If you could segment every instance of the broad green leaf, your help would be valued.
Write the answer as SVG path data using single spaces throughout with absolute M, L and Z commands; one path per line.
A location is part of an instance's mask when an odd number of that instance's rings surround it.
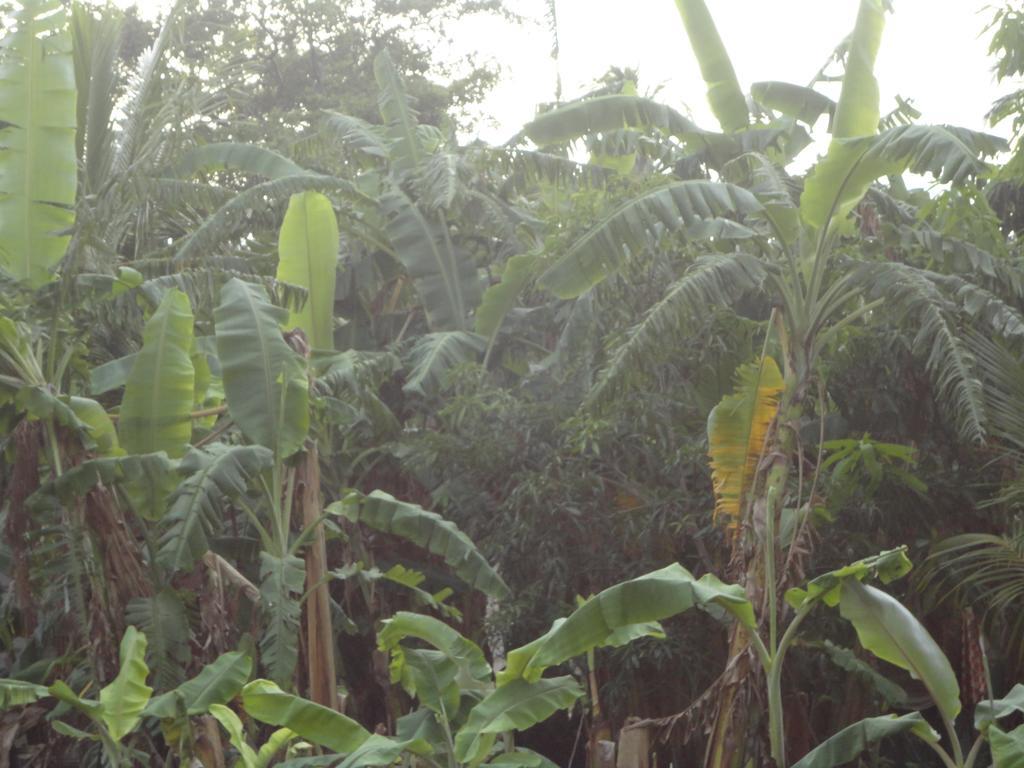
M 454 718 L 459 709 L 461 693 L 458 681 L 459 667 L 441 651 L 425 649 L 412 649 L 403 647 L 400 651 L 393 653 L 393 669 L 398 677 L 397 681 L 408 694 L 416 698 L 420 704 L 445 719 Z
M 379 89 L 378 104 L 380 113 L 386 125 L 386 133 L 391 142 L 389 156 L 393 170 L 401 173 L 409 172 L 420 165 L 424 157 L 424 149 L 421 142 L 417 114 L 411 105 L 401 76 L 397 70 L 386 48 L 378 54 L 373 62 L 374 76 Z
M 469 714 L 465 724 L 457 733 L 455 739 L 455 753 L 460 762 L 474 764 L 484 758 L 492 745 L 495 735 L 506 731 L 523 730 L 545 720 L 558 710 L 570 708 L 583 693 L 583 689 L 570 675 L 531 682 L 522 679 L 513 681 L 497 689 L 473 707 Z
M 236 498 L 245 492 L 251 479 L 273 464 L 273 455 L 269 449 L 255 445 L 245 446 L 214 443 L 203 450 L 193 449 L 181 460 L 179 471 L 186 476 L 171 496 L 170 505 L 159 540 L 158 561 L 173 571 L 190 568 L 194 562 L 209 550 L 209 540 L 218 530 L 221 508 L 226 500 Z
M 499 765 L 505 768 L 558 768 L 557 764 L 536 752 L 520 747 L 508 752 L 503 753 L 488 761 L 486 765 Z
M 286 727 L 308 741 L 341 753 L 352 753 L 370 737 L 370 733 L 353 720 L 340 713 L 283 691 L 273 682 L 266 680 L 256 680 L 247 684 L 242 691 L 242 701 L 246 712 L 255 719 L 274 726 Z
M 1024 724 L 1007 733 L 995 726 L 990 727 L 988 733 L 993 762 L 993 768 L 1024 768 Z
M 433 331 L 464 330 L 468 327 L 468 315 L 479 303 L 482 293 L 481 282 L 474 261 L 456 246 L 449 233 L 447 223 L 439 212 L 428 213 L 417 206 L 401 189 L 394 188 L 382 197 L 381 206 L 386 218 L 386 232 L 395 254 L 406 270 L 421 301 L 429 326 Z
M 260 747 L 257 753 L 253 768 L 267 768 L 282 749 L 286 747 L 291 741 L 297 738 L 297 734 L 293 731 L 287 728 L 282 728 L 274 731 Z
M 166 586 L 152 595 L 131 598 L 125 610 L 125 622 L 136 627 L 147 639 L 146 661 L 152 673 L 152 686 L 159 690 L 167 690 L 180 684 L 185 676 L 185 667 L 191 659 L 190 641 L 191 629 L 188 614 L 182 598 L 176 590 Z
M 90 383 L 89 392 L 95 396 L 123 386 L 126 382 L 137 357 L 137 352 L 127 355 L 97 366 L 90 370 Z
M 514 308 L 522 290 L 533 277 L 540 262 L 540 257 L 536 254 L 521 254 L 510 257 L 506 264 L 499 283 L 492 285 L 485 290 L 480 304 L 475 314 L 475 329 L 477 333 L 489 338 L 497 334 L 506 315 Z
M 407 392 L 415 393 L 425 397 L 437 396 L 443 388 L 446 374 L 453 368 L 464 363 L 477 361 L 483 355 L 488 341 L 483 337 L 467 331 L 440 331 L 422 335 L 417 339 L 409 353 L 409 369 L 403 389 Z
M 227 704 L 240 692 L 247 681 L 252 670 L 252 658 L 241 652 L 230 652 L 220 656 L 213 662 L 202 669 L 198 675 L 179 686 L 175 689 L 152 699 L 147 706 L 144 714 L 160 718 L 173 717 L 175 713 L 175 698 L 180 696 L 189 715 L 198 715 L 213 711 L 213 706 Z
M 841 615 L 852 623 L 863 647 L 882 659 L 903 668 L 924 684 L 944 719 L 953 722 L 961 709 L 958 682 L 949 661 L 926 629 L 908 609 L 885 592 L 863 584 L 855 578 L 843 579 L 839 604 Z
M 10 679 L 0 679 L 0 710 L 26 705 L 50 696 L 49 688 L 42 686 L 20 680 Z
M 847 47 L 846 67 L 833 123 L 833 137 L 837 139 L 872 135 L 877 132 L 880 115 L 878 84 L 873 72 L 885 22 L 884 0 L 861 0 L 854 28 Z
M 249 439 L 272 450 L 280 458 L 286 458 L 302 448 L 309 428 L 308 384 L 302 360 L 283 338 L 280 325 L 287 320 L 287 311 L 271 305 L 264 288 L 233 278 L 221 289 L 221 301 L 214 311 L 217 348 L 230 415 Z
M 410 638 L 421 640 L 439 650 L 460 669 L 460 683 L 465 688 L 476 688 L 491 679 L 491 669 L 479 647 L 456 630 L 434 617 L 404 611 L 385 621 L 378 635 L 378 644 L 381 650 L 390 651 L 397 661 L 392 664 L 392 675 L 396 682 L 402 673 L 402 654 L 401 641 Z
M 209 712 L 221 725 L 228 734 L 230 744 L 237 750 L 244 768 L 255 768 L 257 761 L 257 756 L 255 752 L 246 740 L 243 724 L 237 714 L 229 708 L 221 704 L 212 704 L 209 708 Z
M 677 563 L 611 587 L 591 598 L 560 624 L 556 624 L 543 638 L 508 654 L 506 675 L 499 675 L 499 684 L 507 684 L 513 675 L 532 681 L 539 679 L 545 668 L 561 663 L 607 643 L 617 630 L 630 625 L 662 620 L 696 607 L 720 614 L 722 610 L 729 612 L 749 630 L 756 626 L 753 609 L 742 586 L 724 584 L 710 573 L 696 580 L 691 573 Z
M 397 741 L 374 733 L 343 761 L 339 763 L 338 768 L 355 768 L 381 766 L 390 766 L 400 758 L 403 753 L 410 752 L 421 755 L 429 754 L 433 751 L 428 743 L 420 739 Z
M 119 444 L 117 433 L 112 420 L 103 407 L 96 401 L 86 397 L 71 396 L 68 401 L 69 406 L 79 420 L 86 426 L 89 437 L 94 444 L 94 450 L 101 456 L 118 456 L 124 453 Z
M 120 669 L 114 680 L 100 691 L 99 698 L 102 719 L 112 739 L 119 742 L 137 726 L 152 693 L 152 689 L 146 685 L 149 670 L 145 663 L 146 637 L 130 625 L 122 638 L 119 651 Z
M 832 115 L 837 107 L 833 100 L 811 88 L 784 82 L 766 81 L 751 84 L 751 94 L 754 100 L 763 107 L 779 112 L 785 116 L 794 118 L 812 126 L 822 114 Z
M 561 106 L 540 115 L 524 127 L 523 133 L 538 146 L 564 144 L 588 135 L 618 131 L 626 128 L 655 131 L 687 141 L 707 134 L 677 110 L 645 97 L 625 94 L 615 94 L 580 100 Z
M 827 739 L 794 764 L 792 768 L 829 768 L 844 765 L 856 759 L 860 753 L 876 742 L 894 735 L 910 732 L 927 742 L 936 743 L 939 738 L 920 713 L 916 712 L 902 716 L 889 715 L 864 719 L 849 726 Z
M 471 586 L 492 597 L 501 598 L 509 596 L 509 589 L 469 538 L 453 523 L 414 504 L 397 500 L 385 492 L 378 490 L 366 495 L 353 490 L 343 500 L 329 505 L 327 511 L 407 540 L 441 557 L 457 576 Z
M 725 132 L 735 132 L 747 127 L 749 123 L 749 114 L 745 98 L 737 80 L 734 69 L 711 16 L 703 0 L 675 0 L 707 88 L 707 96 L 710 107 Z
M 700 180 L 676 182 L 643 193 L 623 203 L 577 240 L 542 275 L 538 283 L 562 298 L 574 298 L 600 282 L 620 268 L 629 254 L 639 253 L 653 244 L 662 233 L 686 229 L 715 218 L 751 216 L 762 212 L 762 206 L 750 192 L 734 185 Z
M 201 145 L 187 150 L 178 157 L 172 170 L 173 175 L 180 177 L 187 177 L 199 172 L 227 170 L 256 175 L 271 179 L 278 179 L 286 176 L 306 174 L 310 172 L 275 151 L 254 145 L 241 143 L 223 142 Z
M 263 550 L 260 554 L 260 590 L 262 606 L 265 616 L 264 630 L 259 644 L 262 662 L 277 683 L 287 686 L 291 685 L 298 658 L 299 626 L 301 615 L 300 600 L 305 588 L 305 562 L 292 554 L 279 558 Z
M 16 3 L 6 38 L 0 44 L 0 195 L 0 268 L 35 288 L 52 280 L 52 271 L 63 259 L 74 218 L 77 178 L 76 139 L 77 112 L 74 68 L 67 14 L 58 0 L 26 0 Z
M 941 183 L 961 183 L 986 172 L 990 166 L 981 159 L 1003 150 L 1007 146 L 1000 137 L 951 126 L 904 125 L 890 129 L 879 135 L 845 139 L 834 139 L 827 154 L 808 174 L 800 201 L 801 216 L 811 227 L 820 228 L 830 222 L 842 220 L 859 202 L 873 181 L 884 176 L 897 176 L 906 171 L 934 176 Z
M 278 244 L 279 258 L 276 279 L 307 289 L 308 296 L 302 310 L 290 314 L 286 327 L 291 328 L 299 327 L 304 331 L 311 347 L 316 349 L 333 350 L 334 304 L 336 274 L 339 246 L 339 235 L 336 215 L 330 200 L 318 192 L 307 191 L 292 196 L 280 230 Z
M 1008 716 L 1016 712 L 1024 714 L 1024 684 L 1018 682 L 1005 697 L 991 701 L 986 700 L 978 703 L 975 709 L 974 717 L 975 729 L 982 730 L 985 725 Z
M 819 600 L 832 607 L 836 606 L 840 601 L 842 585 L 847 578 L 862 581 L 866 578 L 877 578 L 887 584 L 906 575 L 912 568 L 912 564 L 906 554 L 906 546 L 884 552 L 862 559 L 843 567 L 821 575 L 809 582 L 806 588 L 790 588 L 785 595 L 786 600 L 795 610 L 809 602 Z
M 770 426 L 774 422 L 784 386 L 782 375 L 773 358 L 765 356 L 761 361 L 741 366 L 736 373 L 737 384 L 734 394 L 725 396 L 709 415 L 707 425 L 709 452 L 715 500 L 715 520 L 735 529 L 739 526 L 744 508 L 744 500 L 756 474 Z
M 194 370 L 191 359 L 194 320 L 188 295 L 176 289 L 170 289 L 165 295 L 158 308 L 146 324 L 143 334 L 143 345 L 136 357 L 127 381 L 120 411 L 118 427 L 122 445 L 128 453 L 140 454 L 164 451 L 172 458 L 178 458 L 185 454 L 191 438 L 191 424 L 190 413 L 193 405 Z

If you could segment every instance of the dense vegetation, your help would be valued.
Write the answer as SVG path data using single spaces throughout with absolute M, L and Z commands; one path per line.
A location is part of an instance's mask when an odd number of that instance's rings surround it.
M 1024 261 L 1019 250 L 1024 170 L 1019 140 L 926 123 L 906 100 L 883 112 L 873 71 L 888 12 L 884 0 L 860 0 L 856 26 L 807 86 L 759 81 L 744 95 L 703 0 L 676 0 L 719 128 L 698 127 L 678 109 L 641 94 L 636 73 L 614 69 L 586 96 L 548 105 L 505 147 L 462 142 L 496 73 L 482 60 L 444 61 L 443 23 L 473 12 L 515 17 L 497 0 L 176 3 L 158 28 L 110 6 L 19 0 L 7 16 L 0 52 L 0 582 L 0 765 L 552 767 L 618 766 L 783 766 L 1024 766 Z M 1010 5 L 994 12 L 992 54 L 999 79 L 1024 75 L 1024 11 Z M 989 119 L 1024 128 L 1024 95 L 1015 91 L 995 103 Z

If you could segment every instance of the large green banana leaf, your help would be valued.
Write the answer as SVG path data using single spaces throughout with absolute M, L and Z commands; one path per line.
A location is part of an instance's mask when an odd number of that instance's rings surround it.
M 99 700 L 103 721 L 110 735 L 115 741 L 119 741 L 137 726 L 152 693 L 152 689 L 146 685 L 149 670 L 145 663 L 146 637 L 130 625 L 122 638 L 119 651 L 120 669 L 114 680 L 100 691 Z
M 221 142 L 202 145 L 185 151 L 176 160 L 173 170 L 174 176 L 187 177 L 201 171 L 233 170 L 273 179 L 309 173 L 308 171 L 282 155 L 272 150 L 254 145 L 229 142 Z
M 675 182 L 644 193 L 621 204 L 594 227 L 570 245 L 564 254 L 541 275 L 540 284 L 562 298 L 574 298 L 606 278 L 623 264 L 628 254 L 637 253 L 652 244 L 656 236 L 665 231 L 675 231 L 701 225 L 713 219 L 756 215 L 763 211 L 761 203 L 748 191 L 732 184 L 699 180 Z
M 334 310 L 335 285 L 339 246 L 339 236 L 337 220 L 331 201 L 319 192 L 307 191 L 291 197 L 280 231 L 278 244 L 279 260 L 276 275 L 278 280 L 305 288 L 309 294 L 301 310 L 291 312 L 285 327 L 292 328 L 299 327 L 304 331 L 311 347 L 315 349 L 333 350 Z
M 125 621 L 143 633 L 147 639 L 146 661 L 152 674 L 151 683 L 157 689 L 166 690 L 180 684 L 184 678 L 184 668 L 191 659 L 191 630 L 188 612 L 179 592 L 165 585 L 153 595 L 139 596 L 130 599 L 125 610 Z
M 612 132 L 628 128 L 652 130 L 686 141 L 706 133 L 693 122 L 672 108 L 648 98 L 626 94 L 615 94 L 576 101 L 541 114 L 523 128 L 523 133 L 539 147 L 564 144 L 592 134 Z
M 278 457 L 285 458 L 300 450 L 305 440 L 309 425 L 308 383 L 302 360 L 283 338 L 280 325 L 287 320 L 288 312 L 271 304 L 264 288 L 233 278 L 221 289 L 221 301 L 214 311 L 217 351 L 230 415 L 249 439 L 272 450 Z
M 877 136 L 833 140 L 828 153 L 809 173 L 800 200 L 800 209 L 803 220 L 813 227 L 819 228 L 834 220 L 840 220 L 852 210 L 875 180 L 884 176 L 898 175 L 906 171 L 934 176 L 939 182 L 957 184 L 987 172 L 990 166 L 981 159 L 1006 149 L 1006 142 L 997 136 L 950 126 L 907 125 L 890 129 Z
M 498 332 L 505 317 L 516 305 L 523 288 L 534 276 L 541 261 L 539 254 L 517 254 L 509 258 L 505 265 L 500 282 L 490 286 L 484 291 L 480 305 L 475 314 L 475 331 L 485 337 L 493 338 Z
M 116 456 L 123 455 L 124 451 L 119 444 L 117 432 L 112 419 L 103 407 L 96 401 L 89 398 L 74 396 L 70 396 L 67 403 L 81 423 L 85 425 L 88 435 L 87 446 L 101 456 Z
M 0 680 L 0 710 L 27 705 L 35 702 L 50 695 L 49 689 L 45 686 L 35 684 L 27 681 L 6 678 Z
M 906 575 L 912 569 L 912 564 L 906 554 L 906 546 L 895 549 L 884 551 L 821 575 L 809 582 L 805 588 L 790 588 L 785 595 L 785 599 L 794 609 L 798 609 L 819 599 L 832 608 L 840 602 L 842 585 L 848 579 L 862 581 L 866 578 L 876 578 L 887 584 Z
M 169 509 L 164 521 L 165 526 L 159 540 L 158 561 L 172 570 L 188 569 L 209 550 L 209 539 L 216 533 L 220 518 L 220 511 L 226 499 L 236 498 L 247 490 L 249 480 L 273 464 L 273 452 L 262 446 L 213 443 L 204 450 L 193 449 L 180 461 L 179 470 L 186 476 L 171 496 Z
M 391 142 L 389 154 L 392 170 L 400 174 L 410 172 L 423 161 L 424 151 L 420 140 L 417 114 L 411 105 L 405 90 L 404 83 L 387 50 L 383 50 L 374 60 L 373 66 L 375 79 L 379 88 L 378 103 L 381 115 L 386 125 L 386 133 Z
M 136 356 L 126 383 L 118 424 L 121 444 L 128 453 L 140 454 L 164 451 L 171 459 L 184 456 L 190 442 L 192 429 L 190 415 L 194 400 L 194 385 L 195 373 L 191 357 L 194 320 L 188 295 L 176 289 L 170 289 L 165 295 L 159 306 L 147 323 L 143 332 L 143 347 Z
M 270 680 L 255 680 L 245 685 L 241 693 L 242 702 L 246 712 L 255 719 L 274 726 L 285 727 L 313 743 L 346 754 L 355 751 L 372 735 L 355 721 L 336 711 L 285 692 Z
M 17 3 L 9 34 L 0 44 L 0 194 L 0 266 L 16 279 L 37 287 L 52 279 L 52 271 L 64 256 L 74 215 L 77 175 L 75 130 L 77 119 L 74 65 L 66 12 L 59 0 L 25 0 Z
M 740 87 L 733 67 L 713 20 L 703 0 L 675 0 L 707 88 L 707 96 L 710 107 L 725 132 L 735 132 L 747 127 L 749 123 L 749 115 L 746 100 Z
M 260 589 L 261 601 L 266 617 L 264 630 L 259 643 L 261 659 L 271 677 L 279 684 L 289 686 L 293 678 L 298 657 L 299 628 L 301 616 L 301 599 L 305 586 L 305 561 L 291 554 L 278 558 L 263 550 L 260 554 Z
M 394 188 L 382 197 L 381 206 L 386 216 L 386 230 L 394 252 L 407 271 L 419 296 L 430 327 L 433 331 L 452 330 L 465 330 L 468 325 L 468 315 L 479 303 L 482 293 L 481 281 L 475 265 L 470 257 L 458 249 L 449 234 L 446 223 L 438 213 L 429 214 L 420 209 L 401 189 Z
M 993 768 L 1024 768 L 1024 724 L 1009 732 L 1005 732 L 996 726 L 992 726 L 989 730 L 989 739 L 993 762 Z
M 481 685 L 491 679 L 491 669 L 479 647 L 450 626 L 431 616 L 402 611 L 384 622 L 378 636 L 378 645 L 383 650 L 391 652 L 394 659 L 392 666 L 392 676 L 396 682 L 401 676 L 403 663 L 401 641 L 410 638 L 421 640 L 439 650 L 459 668 L 461 682 L 464 688 L 480 689 Z
M 558 710 L 570 708 L 583 693 L 583 688 L 570 676 L 538 680 L 532 683 L 519 679 L 495 690 L 472 708 L 465 723 L 455 736 L 455 755 L 461 763 L 475 764 L 483 759 L 489 751 L 497 734 L 508 731 L 523 730 L 545 720 Z
M 436 514 L 411 503 L 400 501 L 383 491 L 377 490 L 367 495 L 356 491 L 349 493 L 343 500 L 329 505 L 327 511 L 405 539 L 441 557 L 461 580 L 490 596 L 501 598 L 508 596 L 510 590 L 469 538 L 453 523 Z
M 431 746 L 425 741 L 420 739 L 414 739 L 398 741 L 379 735 L 373 734 L 338 765 L 338 768 L 368 768 L 380 766 L 389 766 L 395 763 L 404 752 L 411 752 L 415 754 L 424 755 L 430 754 L 432 750 Z
M 784 82 L 770 81 L 752 83 L 751 88 L 751 95 L 756 102 L 764 107 L 801 121 L 812 126 L 822 114 L 833 115 L 837 104 L 830 98 L 811 88 Z
M 901 716 L 890 715 L 868 718 L 857 722 L 843 729 L 812 750 L 795 764 L 791 768 L 829 768 L 844 765 L 856 759 L 858 755 L 872 744 L 882 739 L 902 733 L 910 732 L 928 742 L 938 742 L 938 736 L 920 713 L 916 712 Z
M 991 723 L 1015 713 L 1024 714 L 1024 683 L 1017 683 L 1005 697 L 991 701 L 981 701 L 976 707 L 974 715 L 975 727 L 980 730 L 987 724 Z
M 403 387 L 404 391 L 418 394 L 424 397 L 436 397 L 444 387 L 446 374 L 456 366 L 469 362 L 477 362 L 485 352 L 487 341 L 484 337 L 469 331 L 455 330 L 422 334 L 415 342 L 407 355 L 408 372 Z
M 662 569 L 608 588 L 588 600 L 562 623 L 556 625 L 543 637 L 508 654 L 505 674 L 499 676 L 499 685 L 521 676 L 528 681 L 537 681 L 547 667 L 559 664 L 609 642 L 615 632 L 626 626 L 662 620 L 696 607 L 720 614 L 723 610 L 731 614 L 744 626 L 752 630 L 757 626 L 753 609 L 742 586 L 724 584 L 710 573 L 698 579 L 680 565 L 673 564 Z
M 206 666 L 193 678 L 185 682 L 176 688 L 152 699 L 144 710 L 144 715 L 162 718 L 174 717 L 177 713 L 177 703 L 180 699 L 188 715 L 200 715 L 206 713 L 213 704 L 226 704 L 240 692 L 247 681 L 252 670 L 252 659 L 247 655 L 237 651 L 223 654 L 210 664 Z
M 944 719 L 953 723 L 961 708 L 957 679 L 948 659 L 922 624 L 907 608 L 891 596 L 856 579 L 845 579 L 842 583 L 839 604 L 841 615 L 852 623 L 863 647 L 878 657 L 904 669 L 924 684 Z

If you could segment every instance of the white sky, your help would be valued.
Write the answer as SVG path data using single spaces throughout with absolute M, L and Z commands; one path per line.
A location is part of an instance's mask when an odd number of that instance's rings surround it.
M 988 36 L 981 33 L 992 17 L 988 7 L 999 0 L 892 0 L 896 12 L 889 14 L 876 70 L 880 83 L 883 115 L 895 107 L 894 95 L 910 98 L 923 114 L 921 122 L 954 124 L 989 131 L 983 116 L 998 95 L 1010 91 L 1013 84 L 995 85 L 987 52 Z M 611 66 L 639 69 L 641 93 L 662 86 L 658 99 L 692 116 L 703 128 L 718 128 L 706 105 L 703 85 L 673 0 L 557 0 L 563 98 L 571 98 L 583 92 Z M 859 0 L 706 0 L 745 91 L 757 80 L 779 80 L 806 84 L 852 27 Z M 497 20 L 467 19 L 449 30 L 455 36 L 457 53 L 476 49 L 501 64 L 505 77 L 482 106 L 481 138 L 495 143 L 506 140 L 534 115 L 537 104 L 554 98 L 555 68 L 550 56 L 551 38 L 545 18 L 546 0 L 506 0 L 510 7 L 535 22 L 518 29 Z M 138 0 L 143 9 L 154 15 L 169 4 L 168 0 Z M 1009 130 L 1002 125 L 993 132 L 1006 136 Z
M 992 60 L 987 56 L 988 36 L 980 37 L 991 18 L 991 0 L 894 0 L 895 13 L 889 14 L 876 70 L 881 88 L 883 114 L 895 107 L 894 95 L 910 98 L 923 114 L 921 122 L 948 123 L 989 131 L 983 116 L 998 95 L 1011 90 L 1010 84 L 997 87 L 991 73 Z M 563 98 L 572 98 L 612 66 L 638 68 L 642 91 L 661 85 L 659 100 L 691 114 L 702 127 L 718 129 L 705 101 L 703 84 L 673 0 L 557 0 Z M 706 0 L 745 91 L 757 80 L 782 80 L 805 85 L 853 26 L 858 0 Z M 542 0 L 514 0 L 511 4 L 526 16 L 540 20 L 532 29 L 516 30 L 497 23 L 466 22 L 465 44 L 490 53 L 505 66 L 505 80 L 484 104 L 484 112 L 493 116 L 495 127 L 481 126 L 484 139 L 503 141 L 534 115 L 535 102 L 553 99 L 555 78 Z M 992 131 L 1006 136 L 1006 127 Z

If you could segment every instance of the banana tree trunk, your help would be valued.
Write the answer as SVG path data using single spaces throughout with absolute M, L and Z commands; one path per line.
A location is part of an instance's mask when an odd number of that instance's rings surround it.
M 316 526 L 305 555 L 306 589 L 309 594 L 305 604 L 307 653 L 307 675 L 310 700 L 332 709 L 338 709 L 335 659 L 327 576 L 327 562 L 325 536 L 319 520 L 323 510 L 321 495 L 318 451 L 314 443 L 306 452 L 304 463 L 300 468 L 301 495 L 300 500 L 303 529 Z

